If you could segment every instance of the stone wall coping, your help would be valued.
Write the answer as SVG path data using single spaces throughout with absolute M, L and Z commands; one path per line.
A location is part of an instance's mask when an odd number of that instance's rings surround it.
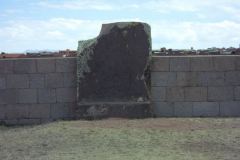
M 240 57 L 240 55 L 173 55 L 169 56 L 165 55 L 152 55 L 152 58 L 163 58 L 164 57 L 169 58 L 184 57 L 192 57 L 190 58 L 194 57 L 192 58 L 197 57 Z
M 7 60 L 5 61 L 13 60 L 11 61 L 20 60 L 32 60 L 47 59 L 75 59 L 78 57 L 43 57 L 39 58 L 6 58 L 0 59 L 0 61 L 4 61 Z

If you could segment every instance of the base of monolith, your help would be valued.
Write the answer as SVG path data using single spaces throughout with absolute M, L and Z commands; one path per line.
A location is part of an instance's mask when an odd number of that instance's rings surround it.
M 99 119 L 111 117 L 118 118 L 146 118 L 150 116 L 151 115 L 149 107 L 150 103 L 148 102 L 94 102 L 92 103 L 78 104 L 78 109 L 76 110 L 76 114 L 78 119 L 88 119 L 90 120 L 95 119 Z

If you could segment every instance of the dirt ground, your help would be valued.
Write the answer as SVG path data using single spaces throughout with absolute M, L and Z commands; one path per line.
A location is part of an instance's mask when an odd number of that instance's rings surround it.
M 0 160 L 67 160 L 71 159 L 96 160 L 175 160 L 240 160 L 240 118 L 159 118 L 157 119 L 138 119 L 134 120 L 120 119 L 111 119 L 92 121 L 62 121 L 46 124 L 34 126 L 26 126 L 10 127 L 0 126 Z

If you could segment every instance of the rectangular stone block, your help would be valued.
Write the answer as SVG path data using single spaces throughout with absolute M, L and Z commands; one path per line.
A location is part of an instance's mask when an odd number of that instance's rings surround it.
M 214 56 L 213 59 L 214 63 L 214 67 L 216 71 L 231 71 L 235 70 L 235 57 L 231 56 Z
M 33 104 L 29 106 L 29 118 L 45 119 L 49 119 L 50 117 L 50 108 L 51 110 L 50 104 Z
M 18 125 L 18 120 L 16 119 L 6 119 L 3 121 L 5 125 L 6 124 L 8 126 L 13 126 Z
M 191 57 L 190 60 L 191 71 L 212 71 L 214 70 L 213 59 L 210 55 L 210 57 L 208 56 L 204 57 Z
M 200 117 L 214 117 L 219 116 L 220 112 L 219 114 L 219 103 L 217 102 L 194 102 L 193 107 L 193 116 Z
M 0 105 L 0 120 L 6 119 L 5 118 L 5 109 L 6 111 L 5 107 L 6 109 L 5 105 Z
M 43 74 L 30 74 L 29 77 L 30 84 L 30 88 L 44 88 L 45 84 L 45 75 Z
M 185 90 L 185 101 L 195 102 L 198 101 L 196 102 L 203 101 L 207 101 L 207 87 L 186 87 Z
M 198 86 L 200 85 L 198 80 L 199 80 L 198 76 L 199 78 L 198 72 L 177 72 L 177 77 L 176 84 L 174 85 L 179 86 Z
M 184 88 L 182 87 L 168 87 L 170 88 L 166 88 L 166 98 L 168 102 L 173 102 L 184 101 Z
M 14 61 L 14 73 L 35 73 L 37 72 L 36 65 L 36 60 L 34 59 L 18 59 Z
M 28 119 L 24 118 L 26 119 L 16 119 L 4 120 L 4 123 L 8 126 L 23 126 L 21 125 L 25 126 L 32 125 L 37 125 L 41 123 L 41 120 L 39 119 Z
M 18 102 L 21 103 L 37 103 L 37 89 L 19 89 L 18 92 Z
M 191 102 L 178 102 L 174 103 L 174 116 L 179 117 L 192 117 L 193 113 L 193 103 Z
M 41 123 L 41 119 L 31 119 L 27 118 L 29 119 L 20 119 L 17 121 L 17 125 L 25 125 L 23 126 L 28 125 L 36 125 Z
M 169 71 L 170 64 L 169 61 L 169 57 L 165 57 L 161 56 L 162 57 L 152 57 L 151 70 L 152 71 Z
M 7 75 L 7 81 L 6 79 L 7 88 L 11 88 L 9 89 L 14 88 L 12 89 L 17 88 L 29 88 L 29 78 L 27 74 L 9 74 L 11 75 Z
M 77 94 L 77 89 L 75 88 L 57 88 L 56 90 L 57 98 L 57 102 L 76 102 Z
M 240 102 L 240 86 L 238 86 L 234 88 L 234 94 L 235 100 L 239 100 Z
M 4 90 L 0 90 L 0 104 L 14 104 L 18 102 L 18 97 L 17 90 L 13 89 L 8 89 Z
M 45 82 L 46 88 L 57 88 L 62 87 L 64 86 L 64 82 L 63 75 L 62 73 L 48 73 L 50 74 L 46 74 L 45 78 Z
M 64 87 L 77 87 L 77 77 L 76 73 L 63 73 L 64 79 Z
M 208 100 L 211 101 L 232 101 L 234 98 L 234 91 L 233 87 L 208 87 Z
M 157 117 L 172 117 L 174 114 L 174 105 L 173 103 L 165 102 L 153 102 L 153 114 Z
M 0 74 L 13 73 L 13 60 L 0 60 Z
M 198 75 L 198 80 L 197 80 L 200 86 L 224 86 L 225 84 L 225 77 L 224 72 L 199 72 Z
M 240 56 L 236 56 L 235 59 L 236 70 L 240 71 Z
M 56 89 L 38 89 L 38 102 L 41 103 L 56 103 Z
M 56 71 L 59 72 L 68 72 L 75 73 L 77 68 L 77 63 L 75 62 L 77 62 L 76 58 L 58 58 L 60 59 L 56 59 Z
M 226 117 L 236 116 L 240 116 L 240 101 L 234 101 L 230 102 L 221 102 L 220 105 L 220 115 Z
M 153 102 L 154 101 L 166 101 L 166 88 L 164 87 L 152 87 L 151 90 L 151 94 Z
M 6 89 L 6 79 L 5 75 L 0 75 L 0 89 Z
M 35 60 L 37 61 L 37 67 L 38 73 L 52 73 L 56 72 L 56 60 L 52 58 L 47 58 L 49 59 L 43 58 Z
M 176 85 L 176 80 L 177 76 L 176 72 L 151 72 L 151 85 L 154 86 L 172 86 Z
M 170 57 L 170 71 L 190 71 L 190 58 L 188 57 Z
M 237 86 L 235 85 L 240 85 L 240 71 L 229 71 L 231 72 L 226 72 L 225 75 L 225 81 L 226 85 L 232 85 Z
M 64 119 L 68 119 L 72 117 L 73 117 L 73 115 L 72 104 L 66 103 L 59 103 L 55 104 L 52 104 L 51 107 L 51 117 L 53 120 Z
M 28 108 L 29 106 L 25 104 L 13 104 L 9 105 L 6 105 L 5 116 L 6 119 L 19 119 L 28 118 L 29 108 Z

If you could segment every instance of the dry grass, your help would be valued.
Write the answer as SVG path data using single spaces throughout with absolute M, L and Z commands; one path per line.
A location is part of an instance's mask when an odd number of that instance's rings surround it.
M 118 119 L 112 119 L 97 121 L 70 121 L 56 122 L 44 125 L 23 127 L 0 127 L 0 160 L 67 160 L 71 159 L 82 160 L 135 160 L 216 160 L 240 160 L 240 119 L 188 119 L 168 119 L 162 118 L 160 119 L 128 120 Z

